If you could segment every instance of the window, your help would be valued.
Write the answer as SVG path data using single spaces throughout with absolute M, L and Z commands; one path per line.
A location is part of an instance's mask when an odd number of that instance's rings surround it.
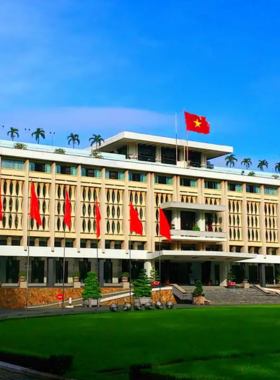
M 52 165 L 38 162 L 30 162 L 29 165 L 29 170 L 31 171 L 40 172 L 51 173 L 51 166 Z
M 138 144 L 138 160 L 141 161 L 155 162 L 155 156 L 156 150 L 155 146 L 144 145 L 142 144 Z
M 246 185 L 246 192 L 250 193 L 254 193 L 256 194 L 260 193 L 260 186 Z
M 2 159 L 1 163 L 1 167 L 4 169 L 22 170 L 24 170 L 24 161 L 13 160 L 7 159 Z
M 130 241 L 129 244 L 129 249 L 134 250 L 144 250 L 144 242 L 140 242 Z
M 273 187 L 264 187 L 264 194 L 271 195 L 277 195 L 277 188 Z
M 12 237 L 12 243 L 11 241 L 12 245 L 13 246 L 20 246 L 20 239 L 21 241 L 20 237 Z
M 228 191 L 234 191 L 241 192 L 242 190 L 242 184 L 232 183 L 228 183 Z
M 74 239 L 66 239 L 65 247 L 69 248 L 73 248 L 74 246 Z
M 124 180 L 124 172 L 108 170 L 106 170 L 105 175 L 105 177 L 109 179 L 120 180 Z
M 5 245 L 6 247 L 7 243 L 7 237 L 5 236 L 1 236 L 0 239 L 0 245 Z
M 55 247 L 62 247 L 62 243 L 60 238 L 55 238 Z
M 56 173 L 58 174 L 73 175 L 77 175 L 77 167 L 62 165 L 56 165 Z
M 210 181 L 205 181 L 205 185 L 204 187 L 208 189 L 213 189 L 220 190 L 220 182 Z
M 81 239 L 81 242 L 80 247 L 83 248 L 95 248 L 96 250 L 97 246 L 97 241 L 92 239 L 92 240 Z
M 129 175 L 129 181 L 142 182 L 146 182 L 146 176 L 147 178 L 146 174 L 139 173 L 135 172 L 130 172 Z
M 172 177 L 162 176 L 155 175 L 155 183 L 161 184 L 172 185 Z
M 192 187 L 197 187 L 197 180 L 195 179 L 193 179 L 181 177 L 180 180 L 180 184 L 181 186 Z
M 206 245 L 206 251 L 222 251 L 222 246 L 220 245 Z
M 48 245 L 48 239 L 46 238 L 39 238 L 39 246 L 42 247 L 47 247 Z
M 161 161 L 163 164 L 167 164 L 176 165 L 176 149 L 172 148 L 162 147 L 161 150 Z
M 90 177 L 101 178 L 101 170 L 99 169 L 90 168 L 82 167 L 81 171 L 81 175 L 83 176 Z

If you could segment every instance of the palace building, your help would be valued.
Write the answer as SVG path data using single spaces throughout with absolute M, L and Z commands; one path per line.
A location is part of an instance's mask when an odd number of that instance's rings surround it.
M 56 148 L 44 145 L 26 144 L 26 149 L 16 149 L 12 141 L 0 140 L 0 172 L 3 218 L 0 224 L 0 281 L 3 286 L 17 286 L 19 272 L 29 270 L 29 286 L 60 286 L 63 281 L 63 266 L 64 244 L 66 261 L 65 283 L 71 287 L 74 272 L 79 271 L 82 283 L 88 270 L 98 270 L 101 284 L 115 284 L 120 282 L 121 273 L 129 271 L 129 257 L 132 257 L 132 279 L 136 278 L 140 269 L 146 268 L 149 274 L 152 267 L 158 268 L 160 260 L 162 283 L 188 285 L 200 278 L 204 284 L 225 285 L 229 270 L 235 274 L 236 282 L 241 283 L 246 277 L 250 283 L 275 284 L 280 271 L 280 180 L 272 173 L 256 172 L 254 176 L 247 170 L 216 167 L 211 160 L 233 153 L 233 147 L 195 142 L 188 142 L 188 162 L 186 158 L 186 141 L 156 136 L 127 132 L 123 132 L 106 140 L 94 154 L 91 149 L 65 149 L 65 154 L 54 153 Z M 30 185 L 34 183 L 40 206 L 42 227 L 29 218 Z M 143 225 L 143 236 L 129 233 L 129 207 L 130 201 L 137 210 Z M 159 206 L 163 209 L 171 227 L 171 243 L 159 235 Z M 65 189 L 68 189 L 72 212 L 71 229 L 64 230 Z M 96 239 L 95 200 L 97 196 L 100 205 L 101 219 L 101 237 Z M 27 269 L 28 251 L 31 263 Z

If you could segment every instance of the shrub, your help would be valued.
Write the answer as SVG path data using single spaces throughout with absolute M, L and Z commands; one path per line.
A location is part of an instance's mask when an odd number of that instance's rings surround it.
M 203 296 L 204 296 L 202 284 L 203 283 L 199 280 L 198 279 L 195 283 L 195 288 L 192 294 L 193 294 L 194 297 Z
M 59 154 L 65 154 L 66 152 L 66 150 L 62 148 L 56 148 L 54 151 L 54 153 Z
M 279 175 L 274 175 L 276 174 L 272 175 L 272 176 L 274 179 L 278 179 L 279 177 Z
M 74 271 L 72 276 L 75 277 L 80 277 L 80 272 L 79 271 L 75 271 L 75 273 Z
M 91 150 L 91 152 L 90 157 L 97 158 L 102 158 L 102 156 L 99 151 L 100 150 Z
M 26 277 L 27 274 L 26 271 L 20 271 L 18 275 L 18 277 Z
M 161 281 L 160 280 L 157 270 L 153 267 L 152 267 L 150 275 L 150 278 L 151 282 L 157 281 Z
M 123 272 L 121 275 L 121 277 L 129 277 L 129 273 L 127 272 Z
M 248 176 L 255 176 L 255 172 L 252 171 L 248 173 Z
M 26 150 L 27 149 L 27 145 L 23 143 L 15 143 L 14 146 L 15 150 L 16 149 Z
M 84 290 L 82 293 L 83 300 L 84 299 L 92 298 L 95 299 L 99 299 L 102 297 L 100 291 L 102 290 L 101 289 L 98 282 L 97 277 L 95 272 L 91 271 L 92 272 L 88 272 L 85 282 Z
M 133 292 L 134 297 L 151 297 L 151 286 L 149 276 L 148 278 L 146 269 L 142 269 L 140 272 L 138 279 L 138 280 L 133 282 L 134 288 L 134 294 Z
M 230 282 L 234 280 L 235 280 L 235 275 L 231 272 L 233 271 L 229 271 L 227 275 L 227 281 Z
M 192 229 L 194 231 L 200 231 L 200 229 L 198 225 L 196 224 L 195 224 Z

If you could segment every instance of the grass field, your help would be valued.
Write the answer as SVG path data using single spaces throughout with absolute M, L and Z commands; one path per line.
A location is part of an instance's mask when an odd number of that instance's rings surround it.
M 172 310 L 123 313 L 112 313 L 92 314 L 58 317 L 7 320 L 0 323 L 0 350 L 46 356 L 53 354 L 74 354 L 74 366 L 67 376 L 82 379 L 110 379 L 123 380 L 128 379 L 127 370 L 131 364 L 146 363 L 155 365 L 166 364 L 155 368 L 159 371 L 172 371 L 169 373 L 188 374 L 194 378 L 211 380 L 221 375 L 220 379 L 235 379 L 239 370 L 238 379 L 249 379 L 248 373 L 256 372 L 256 380 L 265 364 L 268 372 L 279 362 L 280 355 L 280 306 L 244 306 L 240 307 L 196 308 Z M 275 375 L 261 378 L 280 378 Z M 247 356 L 252 353 L 258 356 L 254 357 Z M 170 364 L 182 360 L 180 364 Z M 224 373 L 220 372 L 221 365 Z M 239 358 L 232 358 L 235 354 Z

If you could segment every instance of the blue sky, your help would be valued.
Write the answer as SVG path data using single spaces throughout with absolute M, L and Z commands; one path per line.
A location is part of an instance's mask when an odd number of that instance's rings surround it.
M 280 103 L 280 26 L 278 19 L 280 4 L 278 0 L 230 0 L 165 0 L 161 1 L 101 0 L 37 0 L 1 0 L 0 13 L 0 124 L 6 127 L 0 130 L 0 137 L 4 138 L 9 127 L 18 127 L 21 133 L 20 140 L 31 141 L 24 129 L 42 127 L 46 129 L 48 137 L 51 130 L 56 132 L 55 144 L 67 145 L 66 137 L 70 132 L 79 133 L 82 141 L 81 147 L 87 147 L 88 137 L 94 133 L 101 134 L 104 138 L 124 130 L 168 136 L 174 136 L 174 112 L 179 112 L 179 138 L 185 138 L 185 128 L 182 115 L 183 108 L 192 113 L 206 116 L 211 125 L 211 134 L 207 136 L 191 133 L 189 139 L 233 146 L 238 158 L 251 157 L 256 163 L 258 159 L 268 159 L 272 171 L 274 163 L 280 161 L 279 137 Z

